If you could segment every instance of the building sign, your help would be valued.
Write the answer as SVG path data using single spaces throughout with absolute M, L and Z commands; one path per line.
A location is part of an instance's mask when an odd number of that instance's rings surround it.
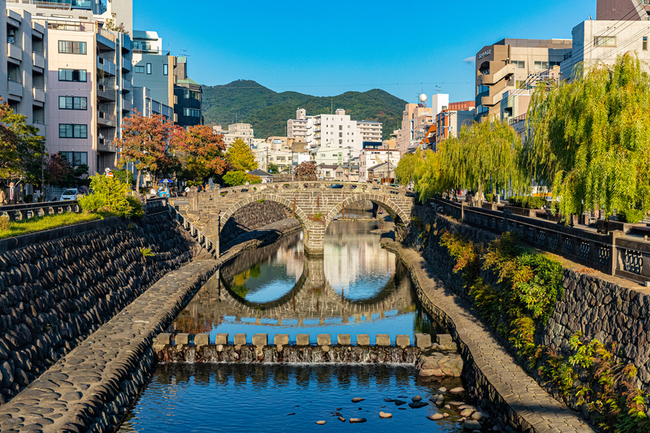
M 485 57 L 491 55 L 492 53 L 491 49 L 489 49 L 483 52 L 478 55 L 478 60 L 480 60 Z

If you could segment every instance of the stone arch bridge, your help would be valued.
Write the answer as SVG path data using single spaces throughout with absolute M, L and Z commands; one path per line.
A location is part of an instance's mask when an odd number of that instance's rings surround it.
M 266 201 L 277 202 L 289 210 L 293 216 L 301 222 L 305 236 L 305 251 L 313 255 L 322 255 L 324 235 L 329 223 L 350 204 L 365 200 L 369 200 L 385 210 L 397 224 L 409 225 L 413 204 L 413 194 L 404 187 L 394 187 L 361 183 L 343 182 L 311 181 L 305 182 L 271 183 L 226 188 L 200 192 L 190 192 L 187 197 L 171 199 L 173 205 L 180 214 L 206 237 L 214 247 L 219 246 L 219 235 L 226 222 L 241 208 L 253 202 Z

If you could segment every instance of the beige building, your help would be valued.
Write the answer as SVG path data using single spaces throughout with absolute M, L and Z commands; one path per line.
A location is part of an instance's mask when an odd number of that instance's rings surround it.
M 494 44 L 483 47 L 476 55 L 476 119 L 492 118 L 501 116 L 501 102 L 504 96 L 509 91 L 511 96 L 517 91 L 524 91 L 532 88 L 555 66 L 559 66 L 567 54 L 571 52 L 572 41 L 560 39 L 541 40 L 533 39 L 504 39 Z
M 433 120 L 433 109 L 430 107 L 426 107 L 423 103 L 417 104 L 412 104 L 410 103 L 405 106 L 405 110 L 403 111 L 402 126 L 400 130 L 398 130 L 396 140 L 399 151 L 401 156 L 408 152 L 410 147 L 416 146 L 419 142 L 416 136 L 418 131 L 424 128 L 425 124 L 431 124 Z
M 357 125 L 359 129 L 361 136 L 362 142 L 382 142 L 382 122 L 365 120 L 363 121 L 357 121 Z

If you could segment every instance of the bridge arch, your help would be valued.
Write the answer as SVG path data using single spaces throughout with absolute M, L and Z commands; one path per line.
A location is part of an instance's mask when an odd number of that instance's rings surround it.
M 410 220 L 410 215 L 408 215 L 398 205 L 388 198 L 379 196 L 374 194 L 361 193 L 346 197 L 337 205 L 333 207 L 326 217 L 327 224 L 326 229 L 329 224 L 342 211 L 344 207 L 349 207 L 352 203 L 356 203 L 362 201 L 370 201 L 378 205 L 389 213 L 395 222 L 398 222 L 396 217 L 398 217 L 400 222 L 404 224 L 408 224 Z

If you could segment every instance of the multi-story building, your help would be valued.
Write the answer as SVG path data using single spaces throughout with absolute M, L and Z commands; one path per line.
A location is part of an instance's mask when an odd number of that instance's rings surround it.
M 561 64 L 561 79 L 571 79 L 576 70 L 576 65 L 583 65 L 586 69 L 598 63 L 613 65 L 616 61 L 617 57 L 628 52 L 635 52 L 646 68 L 650 60 L 649 42 L 650 34 L 650 21 L 611 21 L 591 20 L 580 23 L 572 29 L 573 49 L 565 56 L 565 60 Z
M 187 76 L 187 57 L 176 57 L 176 67 L 174 68 L 175 82 L 174 88 L 175 102 L 174 109 L 176 116 L 176 123 L 181 126 L 203 125 L 204 121 L 202 113 L 202 86 Z
M 382 139 L 382 123 L 377 121 L 362 120 L 364 121 L 357 121 L 357 125 L 360 133 L 362 142 L 380 142 Z
M 393 172 L 397 166 L 400 160 L 400 152 L 386 148 L 368 148 L 362 150 L 359 157 L 359 182 L 365 182 L 370 180 L 368 176 L 368 169 L 377 165 L 387 163 L 391 167 Z
M 133 105 L 134 109 L 141 113 L 142 116 L 149 117 L 153 115 L 162 115 L 167 121 L 174 122 L 174 111 L 172 107 L 161 103 L 152 98 L 150 89 L 146 87 L 137 87 L 133 86 Z
M 61 152 L 75 165 L 86 163 L 90 173 L 101 172 L 106 168 L 114 168 L 117 161 L 117 150 L 113 143 L 119 134 L 122 117 L 128 115 L 132 108 L 131 41 L 128 35 L 102 29 L 97 22 L 48 18 L 48 67 L 49 81 L 48 96 L 49 126 L 47 134 L 47 145 L 49 153 Z
M 401 156 L 408 152 L 409 148 L 418 145 L 421 141 L 416 136 L 416 130 L 422 129 L 424 125 L 432 123 L 433 117 L 432 108 L 427 106 L 423 103 L 414 104 L 408 103 L 403 111 L 402 126 L 398 131 L 396 139 Z
M 297 138 L 305 141 L 308 135 L 308 129 L 313 126 L 313 118 L 308 119 L 306 114 L 306 110 L 299 108 L 296 112 L 296 119 L 289 119 L 287 122 L 287 137 Z
M 460 131 L 463 126 L 469 126 L 475 122 L 474 101 L 466 101 L 466 102 L 454 104 L 456 109 L 447 109 L 437 114 L 434 131 L 435 137 L 430 143 L 433 150 L 437 152 L 440 143 L 450 137 L 457 137 Z
M 562 62 L 567 54 L 571 52 L 572 40 L 554 39 L 547 40 L 527 39 L 504 39 L 494 44 L 483 47 L 476 55 L 476 119 L 480 120 L 501 116 L 501 102 L 505 93 L 532 88 L 548 71 Z
M 152 107 L 151 113 L 167 115 L 166 113 L 171 109 L 172 113 L 170 120 L 175 121 L 173 114 L 174 100 L 174 77 L 175 57 L 162 52 L 162 40 L 156 32 L 135 30 L 133 38 L 133 81 L 134 93 L 138 95 L 134 100 L 134 108 L 143 113 L 148 110 L 147 103 Z M 158 107 L 158 112 L 152 109 Z
M 597 20 L 635 21 L 648 21 L 650 18 L 650 4 L 645 0 L 597 0 Z
M 47 30 L 43 24 L 33 20 L 30 12 L 22 9 L 6 8 L 5 0 L 0 0 L 0 7 L 2 12 L 0 20 L 0 38 L 7 41 L 7 49 L 0 56 L 0 81 L 6 82 L 8 86 L 0 86 L 0 97 L 17 113 L 26 116 L 26 122 L 39 128 L 40 134 L 46 135 L 45 125 L 47 117 L 46 97 L 47 79 Z
M 234 124 L 229 124 L 227 131 L 223 131 L 224 142 L 229 146 L 237 139 L 241 139 L 252 147 L 254 136 L 254 129 L 251 124 L 243 123 L 238 123 Z

